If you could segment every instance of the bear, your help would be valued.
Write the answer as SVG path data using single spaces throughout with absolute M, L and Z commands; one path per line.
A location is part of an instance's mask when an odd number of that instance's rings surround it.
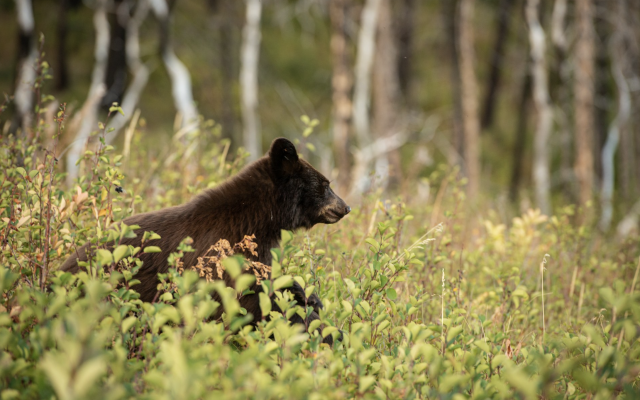
M 333 224 L 339 221 L 352 210 L 331 188 L 329 180 L 307 162 L 299 157 L 294 144 L 286 138 L 278 138 L 273 141 L 267 154 L 245 167 L 236 175 L 217 186 L 203 192 L 187 203 L 155 211 L 134 215 L 122 220 L 127 225 L 138 225 L 135 238 L 124 239 L 122 244 L 140 247 L 143 232 L 151 230 L 161 237 L 144 244 L 160 247 L 161 252 L 139 254 L 143 264 L 135 277 L 141 282 L 132 288 L 139 293 L 141 301 L 152 302 L 157 296 L 158 273 L 166 273 L 169 268 L 167 259 L 185 237 L 192 238 L 195 251 L 184 255 L 183 261 L 185 269 L 196 264 L 197 260 L 222 238 L 232 244 L 241 242 L 246 235 L 254 235 L 257 248 L 244 254 L 250 260 L 268 265 L 272 262 L 271 248 L 278 247 L 282 229 L 293 231 L 303 228 L 308 229 L 319 223 Z M 287 288 L 293 295 L 298 305 L 314 307 L 307 321 L 296 315 L 290 320 L 294 323 L 306 323 L 319 318 L 318 311 L 323 305 L 315 294 L 307 299 L 301 286 L 294 281 L 292 287 Z M 258 293 L 263 290 L 255 283 L 251 289 L 256 293 L 240 297 L 240 304 L 253 316 L 252 325 L 262 319 Z M 75 273 L 79 271 L 78 261 L 87 261 L 88 243 L 79 249 L 61 265 L 60 270 Z M 272 301 L 272 309 L 279 311 L 276 303 Z

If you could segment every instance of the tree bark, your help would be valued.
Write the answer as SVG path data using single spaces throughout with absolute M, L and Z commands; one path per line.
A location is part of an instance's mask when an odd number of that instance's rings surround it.
M 572 63 L 567 58 L 568 43 L 565 33 L 565 19 L 567 11 L 567 0 L 554 0 L 551 18 L 551 38 L 555 56 L 551 65 L 551 71 L 549 79 L 550 97 L 554 107 L 559 112 L 556 112 L 558 127 L 555 133 L 558 138 L 560 150 L 560 181 L 565 198 L 570 202 L 575 202 L 576 196 L 575 176 L 573 170 L 573 155 L 572 124 L 569 116 L 573 114 L 571 89 L 569 85 L 571 78 L 567 64 Z M 539 6 L 542 26 L 544 2 Z
M 452 129 L 453 133 L 451 141 L 461 159 L 464 152 L 464 145 L 462 101 L 460 77 L 460 65 L 457 47 L 459 39 L 459 28 L 457 22 L 457 8 L 460 0 L 442 0 L 442 12 L 445 28 L 446 47 L 449 54 L 451 68 L 450 69 L 450 76 L 453 107 Z
M 397 68 L 397 48 L 395 38 L 390 0 L 382 0 L 380 4 L 378 22 L 376 51 L 374 56 L 373 103 L 373 125 L 376 138 L 390 137 L 398 127 L 398 119 L 400 96 L 400 86 Z M 381 186 L 394 188 L 398 186 L 402 172 L 399 148 L 387 153 L 387 157 L 376 159 L 376 172 L 382 178 Z
M 526 17 L 529 28 L 529 36 L 531 47 L 532 70 L 534 94 L 534 99 L 538 114 L 534 145 L 533 177 L 536 200 L 538 206 L 543 213 L 551 214 L 550 189 L 550 156 L 549 139 L 551 134 L 553 119 L 553 114 L 550 102 L 548 88 L 548 77 L 545 54 L 546 50 L 546 39 L 544 31 L 539 21 L 539 0 L 528 0 L 526 7 Z
M 107 128 L 106 139 L 106 143 L 111 143 L 125 125 L 132 117 L 141 95 L 148 81 L 149 75 L 149 70 L 145 64 L 141 62 L 140 57 L 139 31 L 140 27 L 148 15 L 149 9 L 149 2 L 146 0 L 138 0 L 133 16 L 122 22 L 126 24 L 126 63 L 133 77 L 123 96 L 122 101 L 120 105 L 123 111 L 124 115 L 118 113 L 109 122 L 108 128 L 114 128 L 111 132 Z
M 575 114 L 575 132 L 576 156 L 574 168 L 579 187 L 579 202 L 582 206 L 592 199 L 593 187 L 594 165 L 593 157 L 594 121 L 593 115 L 594 111 L 594 69 L 595 53 L 593 18 L 593 0 L 576 0 L 577 36 L 575 54 L 576 68 L 574 82 Z
M 625 130 L 631 115 L 631 92 L 625 74 L 629 67 L 625 45 L 626 36 L 629 29 L 626 23 L 628 10 L 626 0 L 617 0 L 617 15 L 614 35 L 609 45 L 612 63 L 612 72 L 618 91 L 618 113 L 610 125 L 606 141 L 602 151 L 602 169 L 603 173 L 601 193 L 602 211 L 599 223 L 600 228 L 605 231 L 609 229 L 613 216 L 613 200 L 615 180 L 615 167 L 614 158 L 620 139 L 621 132 Z
M 475 63 L 474 36 L 473 28 L 474 0 L 462 0 L 460 6 L 460 30 L 459 45 L 461 93 L 462 99 L 464 138 L 464 153 L 465 168 L 468 180 L 467 192 L 470 199 L 476 202 L 479 189 L 481 172 L 480 157 L 480 146 L 479 139 L 480 127 L 478 115 L 478 94 L 476 77 L 474 69 Z
M 34 25 L 35 25 L 31 0 L 16 0 L 16 5 L 18 28 L 18 54 L 16 66 L 16 75 L 14 97 L 16 112 L 14 120 L 11 127 L 11 132 L 16 132 L 20 129 L 23 136 L 28 136 L 28 132 L 31 128 L 33 122 L 34 100 L 33 90 L 36 77 L 36 68 L 37 52 L 34 34 Z
M 500 85 L 501 75 L 503 67 L 503 58 L 504 49 L 508 36 L 509 25 L 512 15 L 511 10 L 516 0 L 501 0 L 498 11 L 498 17 L 495 42 L 491 60 L 488 86 L 483 104 L 481 123 L 482 128 L 486 129 L 492 126 L 495 112 L 495 106 L 497 99 L 498 89 Z
M 398 66 L 397 66 L 400 89 L 404 97 L 405 102 L 410 103 L 410 92 L 409 88 L 413 58 L 413 42 L 415 27 L 415 17 L 417 9 L 417 0 L 403 0 L 397 26 L 398 38 Z
M 351 73 L 347 43 L 346 26 L 346 18 L 348 14 L 349 0 L 330 0 L 329 7 L 332 28 L 331 45 L 333 68 L 332 84 L 333 94 L 333 144 L 338 172 L 338 193 L 348 193 L 351 176 L 351 163 L 349 151 L 349 131 L 352 112 L 352 105 L 350 95 L 353 79 Z
M 516 132 L 516 138 L 512 154 L 512 163 L 513 167 L 511 175 L 509 192 L 510 200 L 515 203 L 518 199 L 518 194 L 521 183 L 527 133 L 528 108 L 529 100 L 531 95 L 532 79 L 530 71 L 527 71 L 524 75 L 518 108 L 518 116 Z
M 109 49 L 105 81 L 107 91 L 102 100 L 101 106 L 108 109 L 114 102 L 121 104 L 127 83 L 127 62 L 126 55 L 127 33 L 127 24 L 129 19 L 129 3 L 122 0 L 114 0 L 109 8 L 108 16 L 110 31 Z
M 244 146 L 250 155 L 249 159 L 254 160 L 261 156 L 262 152 L 261 147 L 260 121 L 258 115 L 258 74 L 259 56 L 261 36 L 260 25 L 262 6 L 261 0 L 246 0 L 246 21 L 243 33 L 243 39 L 241 53 L 241 60 L 240 81 L 242 97 L 243 134 Z
M 171 42 L 170 27 L 171 18 L 170 5 L 164 0 L 149 0 L 151 8 L 159 23 L 160 27 L 160 52 L 172 84 L 172 94 L 175 106 L 180 116 L 181 126 L 186 132 L 188 137 L 190 132 L 194 131 L 198 124 L 198 112 L 193 97 L 191 79 L 188 69 L 176 55 Z
M 371 138 L 369 122 L 370 92 L 370 86 L 376 42 L 375 38 L 376 34 L 376 28 L 381 0 L 367 0 L 362 11 L 361 24 L 358 39 L 358 43 L 356 59 L 353 110 L 353 119 L 355 132 L 361 147 L 367 145 L 371 142 Z
M 60 91 L 67 89 L 69 84 L 69 77 L 68 73 L 66 40 L 68 32 L 68 24 L 67 17 L 70 7 L 70 0 L 60 0 L 58 14 L 58 18 L 56 30 L 57 41 L 56 45 L 56 65 L 57 67 L 54 72 L 55 74 L 55 90 Z
M 594 79 L 594 136 L 593 140 L 594 178 L 594 186 L 601 182 L 603 177 L 602 162 L 602 152 L 608 136 L 609 128 L 609 115 L 614 102 L 609 99 L 615 98 L 612 88 L 610 84 L 610 79 L 612 68 L 610 64 L 610 55 L 607 47 L 606 38 L 610 38 L 611 34 L 609 30 L 609 22 L 607 18 L 599 17 L 594 11 L 594 36 L 595 56 Z M 594 9 L 600 8 L 605 9 L 612 3 L 610 0 L 594 0 Z
M 94 51 L 95 60 L 92 75 L 92 79 L 88 95 L 80 112 L 75 116 L 70 125 L 79 127 L 71 144 L 66 158 L 67 170 L 68 174 L 66 180 L 70 187 L 78 177 L 79 165 L 76 165 L 80 158 L 86 145 L 92 130 L 97 128 L 97 117 L 100 101 L 106 91 L 104 82 L 109 48 L 109 23 L 107 18 L 105 0 L 100 0 L 96 2 L 94 16 L 93 20 L 96 33 L 96 39 Z
M 222 100 L 221 113 L 222 130 L 225 137 L 232 138 L 235 136 L 235 132 L 236 118 L 233 105 L 236 104 L 233 94 L 233 83 L 237 78 L 235 75 L 234 61 L 236 56 L 235 49 L 236 49 L 233 32 L 234 28 L 233 3 L 226 1 L 210 0 L 209 5 L 214 15 L 213 20 L 213 24 L 218 32 L 219 67 L 222 74 L 221 91 Z

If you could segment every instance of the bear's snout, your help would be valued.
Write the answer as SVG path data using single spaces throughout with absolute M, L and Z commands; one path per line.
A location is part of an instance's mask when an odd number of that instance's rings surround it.
M 331 199 L 329 203 L 323 208 L 320 214 L 323 223 L 333 224 L 337 222 L 349 213 L 350 213 L 351 209 L 341 198 L 334 194 L 333 194 Z

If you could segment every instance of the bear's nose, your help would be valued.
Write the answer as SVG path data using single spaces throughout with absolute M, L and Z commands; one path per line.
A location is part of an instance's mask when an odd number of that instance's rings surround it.
M 351 207 L 350 206 L 346 206 L 345 211 L 345 215 L 350 213 L 351 209 Z

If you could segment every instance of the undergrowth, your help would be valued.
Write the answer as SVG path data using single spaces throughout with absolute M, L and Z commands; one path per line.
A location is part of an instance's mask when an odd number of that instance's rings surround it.
M 100 250 L 86 272 L 73 275 L 56 271 L 62 261 L 89 240 L 99 247 L 131 233 L 131 227 L 113 224 L 129 215 L 186 202 L 196 193 L 236 173 L 244 163 L 246 153 L 231 154 L 217 124 L 206 121 L 188 144 L 176 138 L 165 153 L 151 154 L 140 144 L 142 131 L 135 131 L 126 157 L 104 142 L 105 127 L 101 125 L 79 165 L 79 179 L 67 187 L 58 141 L 67 118 L 63 104 L 54 121 L 39 120 L 31 137 L 3 136 L 0 146 L 2 177 L 0 200 L 0 291 L 0 398 L 15 398 L 292 399 L 384 398 L 423 399 L 501 398 L 632 399 L 640 397 L 640 295 L 635 291 L 639 265 L 638 237 L 619 242 L 592 229 L 590 208 L 563 207 L 550 218 L 533 209 L 506 222 L 495 211 L 479 212 L 468 206 L 459 172 L 444 167 L 436 169 L 426 180 L 436 194 L 433 198 L 389 198 L 380 192 L 369 192 L 343 222 L 296 233 L 284 232 L 281 248 L 275 249 L 270 279 L 260 282 L 283 310 L 252 329 L 238 301 L 249 280 L 238 278 L 236 288 L 227 288 L 219 281 L 199 278 L 198 273 L 182 267 L 163 276 L 163 293 L 154 303 L 142 303 L 134 291 L 140 252 L 158 250 L 150 247 Z M 324 309 L 306 332 L 285 322 L 295 313 L 307 313 L 289 297 L 272 291 L 293 281 L 322 298 Z M 230 256 L 223 266 L 238 276 L 240 261 Z M 331 348 L 322 342 L 322 336 L 340 336 L 344 337 Z M 173 256 L 174 266 L 189 246 L 185 241 Z M 271 304 L 267 296 L 260 297 L 263 313 L 269 313 Z M 224 314 L 220 321 L 209 318 L 222 307 Z M 42 134 L 51 123 L 55 128 L 52 138 Z M 211 299 L 216 291 L 223 304 Z M 123 261 L 127 268 L 112 268 Z

